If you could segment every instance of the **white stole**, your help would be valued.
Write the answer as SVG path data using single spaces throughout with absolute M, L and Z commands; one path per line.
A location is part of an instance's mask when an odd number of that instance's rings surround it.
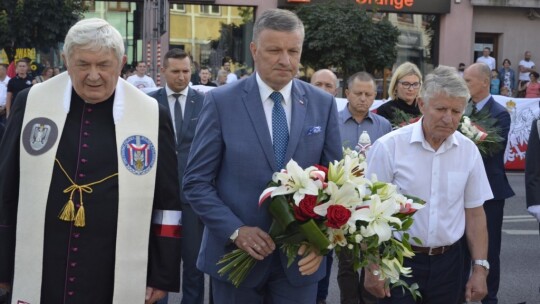
M 119 195 L 114 288 L 113 303 L 144 303 L 146 289 L 149 239 L 156 175 L 159 125 L 159 112 L 157 102 L 120 78 L 116 87 L 113 112 L 117 145 Z M 42 274 L 43 256 L 45 213 L 55 159 L 71 100 L 72 85 L 68 73 L 62 73 L 46 82 L 33 86 L 28 95 L 21 136 L 20 155 L 20 185 L 16 235 L 16 247 L 12 303 L 24 302 L 32 304 L 40 303 Z M 132 173 L 124 163 L 121 153 L 122 144 L 131 136 L 143 136 L 155 146 L 153 164 L 144 172 Z M 57 127 L 58 135 L 54 143 L 49 145 L 47 152 L 28 153 L 24 146 L 29 144 L 28 132 L 24 132 L 29 122 L 37 118 L 45 118 L 51 120 Z

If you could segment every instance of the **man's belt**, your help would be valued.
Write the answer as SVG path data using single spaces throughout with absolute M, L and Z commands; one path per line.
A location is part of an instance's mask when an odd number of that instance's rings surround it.
M 436 247 L 420 247 L 411 245 L 411 247 L 414 253 L 425 254 L 432 256 L 433 255 L 439 255 L 449 251 L 450 250 L 457 245 L 458 242 L 455 243 L 451 245 Z

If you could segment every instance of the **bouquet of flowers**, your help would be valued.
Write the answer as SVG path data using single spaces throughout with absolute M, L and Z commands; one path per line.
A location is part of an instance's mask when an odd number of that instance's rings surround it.
M 402 286 L 409 289 L 413 295 L 419 296 L 416 284 L 409 286 L 400 279 L 400 275 L 410 276 L 411 269 L 403 267 L 403 258 L 413 256 L 407 231 L 413 222 L 412 215 L 423 206 L 423 202 L 417 198 L 405 196 L 397 193 L 395 185 L 365 178 L 364 171 L 366 164 L 362 154 L 350 149 L 344 149 L 344 159 L 330 163 L 329 169 L 319 166 L 312 166 L 303 170 L 293 159 L 286 165 L 286 169 L 275 173 L 267 189 L 261 194 L 259 204 L 265 204 L 268 200 L 268 209 L 274 219 L 269 234 L 288 257 L 289 266 L 294 260 L 301 245 L 306 244 L 309 248 L 323 254 L 334 248 L 338 250 L 345 248 L 354 252 L 355 261 L 354 265 L 355 269 L 371 264 L 377 264 L 380 278 L 392 286 Z M 237 286 L 243 281 L 256 262 L 249 254 L 240 249 L 236 249 L 222 258 L 218 263 L 226 265 L 218 271 L 222 275 L 227 274 L 232 283 Z M 413 240 L 420 244 L 420 240 Z

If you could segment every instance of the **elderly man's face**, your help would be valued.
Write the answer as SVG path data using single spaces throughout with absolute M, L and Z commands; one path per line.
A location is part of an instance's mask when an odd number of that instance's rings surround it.
M 474 65 L 467 68 L 464 72 L 463 77 L 466 83 L 470 93 L 473 100 L 478 101 L 484 97 L 485 95 L 489 94 L 490 83 L 490 79 L 482 75 L 478 69 L 477 65 Z
M 68 58 L 65 58 L 68 54 L 64 54 L 64 62 L 67 64 L 67 70 L 72 82 L 74 88 L 78 95 L 82 97 L 86 102 L 93 103 L 103 102 L 113 94 L 120 76 L 122 67 L 126 60 L 124 55 L 121 63 L 112 49 L 103 49 L 99 51 L 78 48 L 76 47 Z
M 277 91 L 282 88 L 294 78 L 298 71 L 299 67 L 303 40 L 303 36 L 300 31 L 286 32 L 265 29 L 259 34 L 258 41 L 252 42 L 250 46 L 251 51 L 255 64 L 257 72 L 261 79 L 273 89 Z
M 421 99 L 419 99 L 419 108 L 423 115 L 423 122 L 422 126 L 426 140 L 435 148 L 439 146 L 442 142 L 456 131 L 465 108 L 465 98 L 448 97 L 446 94 L 440 94 L 433 97 L 427 104 Z
M 314 74 L 311 79 L 311 84 L 324 90 L 329 93 L 333 96 L 337 96 L 337 91 L 336 80 L 335 76 L 331 74 L 327 71 L 321 71 L 319 72 Z

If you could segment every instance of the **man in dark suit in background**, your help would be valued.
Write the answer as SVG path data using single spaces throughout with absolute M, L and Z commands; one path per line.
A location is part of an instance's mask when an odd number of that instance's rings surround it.
M 191 75 L 191 59 L 182 49 L 171 49 L 165 55 L 161 71 L 166 81 L 165 87 L 149 94 L 170 111 L 176 138 L 176 149 L 178 164 L 178 170 L 181 184 L 193 138 L 204 98 L 202 94 L 190 88 L 189 84 Z M 201 242 L 204 227 L 198 215 L 193 212 L 180 186 L 180 194 L 183 212 L 182 223 L 183 227 L 182 252 L 183 267 L 182 272 L 182 304 L 202 304 L 204 299 L 204 274 L 196 268 L 196 262 Z M 167 299 L 163 300 L 166 304 Z
M 317 164 L 326 165 L 337 159 L 341 159 L 342 152 L 337 113 L 334 97 L 302 81 L 294 79 L 299 67 L 305 28 L 300 19 L 293 13 L 286 10 L 272 9 L 262 13 L 255 22 L 250 48 L 255 64 L 256 72 L 250 77 L 209 91 L 206 96 L 184 177 L 184 192 L 194 210 L 200 215 L 205 227 L 201 249 L 197 263 L 197 267 L 210 275 L 214 302 L 218 304 L 243 304 L 247 303 L 312 304 L 316 302 L 317 282 L 325 276 L 326 258 L 313 251 L 303 257 L 306 247 L 302 246 L 295 261 L 287 268 L 287 257 L 276 246 L 267 232 L 273 220 L 265 205 L 258 207 L 259 196 L 266 187 L 274 172 L 281 170 L 291 158 L 304 168 Z M 244 250 L 258 261 L 243 283 L 237 288 L 224 276 L 219 276 L 218 271 L 223 265 L 216 265 L 219 258 L 237 248 Z
M 472 109 L 471 116 L 479 115 L 475 113 L 489 113 L 489 117 L 496 119 L 495 127 L 499 128 L 499 135 L 504 139 L 502 143 L 502 149 L 490 155 L 483 155 L 483 160 L 485 168 L 494 198 L 485 202 L 483 206 L 486 216 L 488 231 L 488 239 L 489 243 L 488 252 L 488 261 L 490 265 L 489 274 L 487 280 L 488 290 L 488 294 L 482 301 L 483 304 L 494 304 L 498 303 L 497 296 L 500 278 L 500 258 L 502 226 L 504 209 L 505 199 L 515 195 L 510 186 L 505 172 L 504 163 L 504 147 L 506 147 L 507 143 L 511 120 L 509 114 L 504 107 L 497 103 L 490 94 L 490 86 L 491 70 L 488 65 L 481 63 L 475 63 L 467 68 L 464 72 L 464 78 L 470 91 L 472 103 L 470 105 Z M 466 275 L 470 267 L 470 259 L 466 259 Z
M 537 119 L 533 121 L 527 147 L 526 156 L 525 176 L 526 198 L 527 208 L 528 212 L 536 218 L 540 224 L 540 139 L 539 135 L 540 127 L 540 120 Z

